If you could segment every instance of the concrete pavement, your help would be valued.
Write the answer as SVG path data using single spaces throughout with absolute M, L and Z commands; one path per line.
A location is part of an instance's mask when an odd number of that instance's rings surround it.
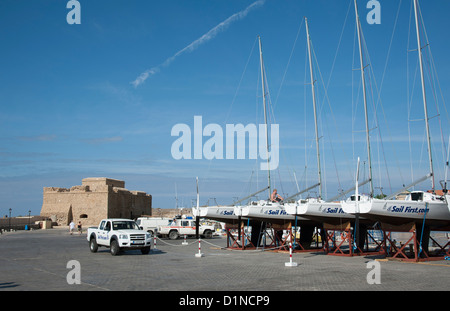
M 450 268 L 449 261 L 437 261 L 420 264 L 388 261 L 379 261 L 379 272 L 375 266 L 367 266 L 374 259 L 369 257 L 340 257 L 325 255 L 321 252 L 311 253 L 293 253 L 293 261 L 298 263 L 298 267 L 286 267 L 284 263 L 289 262 L 289 254 L 272 252 L 227 250 L 222 248 L 226 245 L 226 239 L 219 237 L 202 241 L 202 258 L 194 257 L 198 250 L 198 242 L 193 239 L 187 239 L 189 245 L 182 245 L 183 240 L 158 240 L 156 246 L 159 251 L 144 255 L 137 251 L 128 251 L 119 256 L 111 256 L 108 249 L 101 247 L 97 253 L 90 253 L 85 234 L 69 235 L 67 229 L 52 229 L 48 230 L 20 231 L 0 235 L 0 291 L 33 291 L 56 291 L 133 291 L 137 290 L 154 291 L 177 291 L 181 293 L 199 291 L 249 291 L 247 293 L 265 291 L 361 291 L 424 290 L 428 291 L 447 290 L 450 286 Z M 381 284 L 368 284 L 368 274 L 370 280 L 378 276 Z M 68 284 L 75 278 L 77 273 L 81 284 Z M 80 265 L 77 271 L 75 266 L 67 266 L 73 260 Z

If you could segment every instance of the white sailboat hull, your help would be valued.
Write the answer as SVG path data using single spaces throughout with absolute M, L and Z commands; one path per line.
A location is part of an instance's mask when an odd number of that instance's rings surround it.
M 287 213 L 284 205 L 277 203 L 259 203 L 255 205 L 248 205 L 240 207 L 235 207 L 235 214 L 239 215 L 241 212 L 242 217 L 264 221 L 274 223 L 283 223 L 295 220 L 295 216 Z M 309 221 L 305 218 L 297 218 L 297 220 L 302 220 Z
M 199 216 L 203 218 L 220 221 L 225 222 L 231 222 L 231 223 L 238 220 L 238 216 L 235 213 L 235 206 L 216 206 L 200 207 L 199 210 Z M 193 213 L 194 215 L 198 215 L 197 213 L 197 209 L 193 207 Z
M 294 204 L 289 204 L 285 207 L 288 214 L 301 216 L 310 219 L 319 221 L 325 223 L 342 223 L 343 221 L 354 220 L 355 216 L 351 214 L 345 213 L 342 207 L 340 202 L 326 202 L 315 200 L 317 201 L 298 202 Z
M 430 224 L 442 225 L 443 224 L 450 224 L 450 210 L 446 201 L 433 201 L 429 202 L 425 201 L 399 200 L 368 199 L 370 200 L 359 202 L 358 207 L 356 207 L 355 202 L 341 202 L 344 212 L 351 214 L 356 214 L 358 209 L 361 216 L 391 224 L 401 224 L 411 222 L 424 222 Z

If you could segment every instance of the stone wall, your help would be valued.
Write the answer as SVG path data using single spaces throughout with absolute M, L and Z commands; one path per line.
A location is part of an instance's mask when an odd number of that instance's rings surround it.
M 82 186 L 88 187 L 91 191 L 106 191 L 108 190 L 108 186 L 110 186 L 118 188 L 125 188 L 125 183 L 124 181 L 107 178 L 84 178 L 82 181 Z
M 74 186 L 70 188 L 48 187 L 44 187 L 43 192 L 43 203 L 41 211 L 41 216 L 45 216 L 50 218 L 59 225 L 68 225 L 72 219 L 76 223 L 81 220 L 83 226 L 97 225 L 102 218 L 135 218 L 141 215 L 152 215 L 151 204 L 152 197 L 144 192 L 130 191 L 124 188 L 126 182 L 107 178 L 84 178 L 81 186 Z
M 151 197 L 144 192 L 134 191 L 129 191 L 123 188 L 113 188 L 113 191 L 108 193 L 108 199 L 109 203 L 108 216 L 110 218 L 128 218 L 133 219 L 138 217 L 142 215 L 148 215 L 149 212 L 151 216 Z

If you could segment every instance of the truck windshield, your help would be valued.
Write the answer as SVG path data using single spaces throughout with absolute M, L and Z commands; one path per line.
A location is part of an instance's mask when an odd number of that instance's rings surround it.
M 139 226 L 133 221 L 114 221 L 113 224 L 113 230 L 118 230 L 131 229 L 140 230 Z

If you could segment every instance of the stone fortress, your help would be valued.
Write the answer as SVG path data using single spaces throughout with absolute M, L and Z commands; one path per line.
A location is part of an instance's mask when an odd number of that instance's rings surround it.
M 48 187 L 43 187 L 43 203 L 40 215 L 48 217 L 59 225 L 66 226 L 72 220 L 77 224 L 80 220 L 83 227 L 97 225 L 101 219 L 108 218 L 124 218 L 133 219 L 143 215 L 152 215 L 152 196 L 142 191 L 130 191 L 125 188 L 125 182 L 120 180 L 101 177 L 102 178 L 83 178 L 81 186 L 74 186 L 70 188 Z

